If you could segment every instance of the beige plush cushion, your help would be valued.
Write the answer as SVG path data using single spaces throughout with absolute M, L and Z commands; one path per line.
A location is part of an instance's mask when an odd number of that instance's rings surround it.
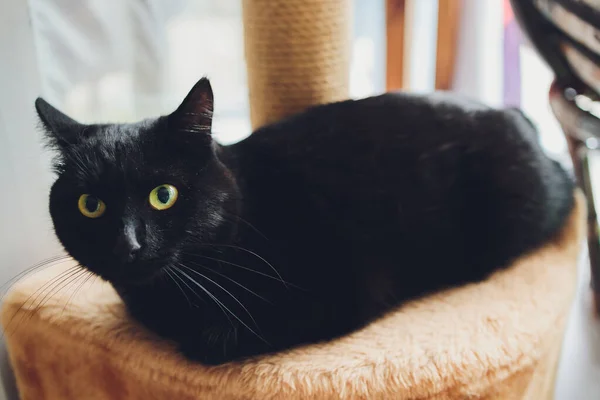
M 170 345 L 142 329 L 127 317 L 122 304 L 110 286 L 99 281 L 89 282 L 71 298 L 72 291 L 64 291 L 46 299 L 42 307 L 27 301 L 39 287 L 65 268 L 63 264 L 36 274 L 15 285 L 3 304 L 1 321 L 5 327 L 10 357 L 15 370 L 19 389 L 24 400 L 107 399 L 339 399 L 521 399 L 538 400 L 551 398 L 554 374 L 567 314 L 575 289 L 577 259 L 582 241 L 585 216 L 584 202 L 578 194 L 578 205 L 559 238 L 483 282 L 443 292 L 410 303 L 358 332 L 332 342 L 308 346 L 283 353 L 217 367 L 207 367 L 184 360 Z

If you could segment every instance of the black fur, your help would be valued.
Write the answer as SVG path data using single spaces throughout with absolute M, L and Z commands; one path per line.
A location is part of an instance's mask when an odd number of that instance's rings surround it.
M 262 128 L 237 145 L 219 146 L 210 139 L 212 92 L 205 78 L 196 85 L 177 111 L 168 116 L 132 124 L 82 125 L 65 116 L 40 99 L 35 103 L 52 143 L 59 149 L 57 163 L 58 178 L 50 193 L 50 209 L 57 235 L 68 252 L 87 268 L 112 283 L 135 318 L 165 337 L 176 341 L 187 356 L 211 364 L 337 337 L 360 327 L 408 299 L 451 286 L 479 280 L 550 239 L 559 230 L 573 206 L 573 183 L 567 174 L 541 151 L 534 126 L 519 111 L 491 109 L 441 93 L 423 97 L 398 93 L 316 107 L 284 121 Z M 179 201 L 171 208 L 160 212 L 149 206 L 148 193 L 164 182 L 179 188 Z M 106 213 L 98 219 L 85 218 L 77 209 L 77 198 L 83 193 L 91 193 L 106 202 Z M 116 250 L 128 231 L 143 246 L 133 261 L 122 261 Z

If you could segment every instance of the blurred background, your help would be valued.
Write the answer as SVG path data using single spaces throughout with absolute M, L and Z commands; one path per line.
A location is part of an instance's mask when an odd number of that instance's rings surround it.
M 209 76 L 215 93 L 214 137 L 225 145 L 239 140 L 251 134 L 242 21 L 242 0 L 39 0 L 19 1 L 1 0 L 0 5 L 0 174 L 5 189 L 0 209 L 0 282 L 4 283 L 25 268 L 60 251 L 53 235 L 47 209 L 47 193 L 52 180 L 49 167 L 49 155 L 41 149 L 41 135 L 37 127 L 32 101 L 39 95 L 69 115 L 83 122 L 108 121 L 130 121 L 171 112 L 200 76 Z M 495 106 L 521 106 L 540 128 L 542 144 L 551 155 L 562 160 L 569 160 L 561 130 L 548 106 L 548 91 L 554 75 L 520 34 L 507 0 L 460 0 L 460 19 L 446 8 L 453 0 L 403 0 L 401 9 L 394 9 L 396 2 L 388 0 L 353 0 L 350 83 L 350 96 L 358 98 L 400 88 L 420 92 L 429 92 L 436 89 L 452 90 Z M 453 49 L 449 56 L 438 44 L 441 40 Z M 1 370 L 6 377 L 10 374 L 5 363 Z M 6 392 L 14 395 L 6 378 Z
M 242 2 L 238 0 L 88 0 L 80 1 L 58 0 L 30 0 L 30 16 L 42 93 L 48 100 L 74 117 L 84 120 L 133 120 L 167 112 L 173 109 L 201 75 L 211 78 L 216 95 L 216 135 L 223 142 L 235 141 L 250 133 L 248 97 L 242 23 Z M 494 105 L 521 105 L 543 128 L 544 142 L 549 150 L 558 153 L 565 150 L 558 139 L 557 125 L 552 123 L 545 97 L 553 75 L 523 40 L 515 24 L 507 0 L 462 1 L 454 75 L 449 88 Z M 350 90 L 353 97 L 368 96 L 386 91 L 386 0 L 354 0 Z M 418 0 L 405 4 L 404 43 L 404 64 L 403 88 L 423 92 L 434 90 L 436 81 L 436 46 L 439 4 L 437 0 Z

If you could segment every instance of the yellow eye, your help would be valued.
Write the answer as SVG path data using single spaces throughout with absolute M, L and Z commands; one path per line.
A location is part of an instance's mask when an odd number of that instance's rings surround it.
M 97 218 L 103 215 L 106 209 L 106 205 L 103 201 L 96 197 L 88 194 L 84 194 L 79 197 L 78 203 L 78 207 L 81 213 L 85 216 L 89 218 Z
M 157 210 L 165 210 L 173 206 L 176 201 L 178 197 L 178 190 L 174 186 L 167 184 L 162 185 L 158 186 L 151 191 L 149 197 L 149 202 L 152 207 Z

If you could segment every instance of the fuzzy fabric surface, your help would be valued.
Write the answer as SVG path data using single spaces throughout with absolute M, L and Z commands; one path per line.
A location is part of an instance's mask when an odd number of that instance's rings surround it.
M 483 282 L 445 291 L 411 302 L 361 330 L 332 342 L 307 346 L 282 353 L 216 367 L 207 367 L 186 361 L 166 342 L 158 339 L 129 319 L 120 300 L 108 284 L 92 279 L 75 292 L 75 287 L 47 297 L 40 288 L 65 269 L 65 264 L 53 266 L 26 278 L 14 286 L 2 305 L 2 317 L 9 353 L 23 400 L 114 399 L 356 399 L 552 399 L 554 375 L 567 316 L 575 290 L 577 261 L 584 235 L 585 206 L 579 194 L 577 207 L 559 237 L 533 253 L 521 258 L 508 269 L 497 273 Z

